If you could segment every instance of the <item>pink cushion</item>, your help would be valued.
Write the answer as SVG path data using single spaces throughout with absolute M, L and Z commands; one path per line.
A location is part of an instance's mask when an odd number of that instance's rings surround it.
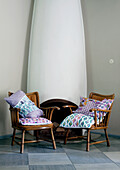
M 21 123 L 23 125 L 44 125 L 53 123 L 49 120 L 45 118 L 40 117 L 38 118 L 21 118 L 19 119 L 19 123 Z

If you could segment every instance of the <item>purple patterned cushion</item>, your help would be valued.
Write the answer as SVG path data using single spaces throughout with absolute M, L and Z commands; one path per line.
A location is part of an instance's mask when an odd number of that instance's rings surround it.
M 80 97 L 80 105 L 85 106 L 89 101 L 93 101 L 94 102 L 98 105 L 99 104 L 101 104 L 101 102 L 105 104 L 108 104 L 109 109 L 114 100 L 112 99 L 105 99 L 101 101 L 93 99 L 82 97 Z
M 38 118 L 21 118 L 19 119 L 19 123 L 23 125 L 43 125 L 49 124 L 53 123 L 49 120 L 45 118 L 40 118 L 42 117 Z
M 105 99 L 101 101 L 103 102 L 102 103 L 105 105 L 106 105 L 107 109 L 109 110 L 114 100 L 115 99 Z
M 97 109 L 108 110 L 108 106 L 102 102 L 99 104 L 98 104 L 96 108 L 97 108 Z
M 36 106 L 26 95 L 24 92 L 19 90 L 20 91 L 18 91 L 10 96 L 10 97 L 4 99 L 8 102 L 6 103 L 10 104 L 13 108 L 20 108 L 20 112 L 19 113 L 22 117 L 27 118 L 25 117 L 31 118 L 35 118 L 39 117 L 43 115 L 43 111 Z
M 80 97 L 80 106 L 76 111 L 76 112 L 80 112 L 86 115 L 88 115 L 94 117 L 95 115 L 94 116 L 94 111 L 91 112 L 90 110 L 93 108 L 105 110 L 109 110 L 114 100 L 110 99 L 105 99 L 101 101 L 88 98 L 82 97 Z M 97 112 L 97 117 L 102 116 L 103 112 L 97 111 L 96 114 Z M 96 104 L 92 106 L 91 103 L 92 103 Z M 91 107 L 90 109 L 89 104 L 90 102 Z M 104 117 L 106 114 L 106 112 L 104 112 Z M 82 108 L 81 106 L 82 104 Z
M 95 102 L 93 103 L 99 104 L 101 102 L 98 100 L 93 99 L 82 97 L 80 97 L 80 105 L 84 106 L 90 101 Z
M 112 99 L 105 99 L 101 101 L 99 102 L 101 103 L 97 104 L 96 109 L 101 109 L 105 111 L 105 110 L 109 110 L 114 100 Z M 103 115 L 105 116 L 107 112 L 104 112 L 104 114 L 103 113 L 102 111 L 96 111 L 97 115 L 97 117 L 101 117 Z M 94 111 L 92 112 L 90 112 L 89 115 L 90 116 L 94 117 L 95 115 L 94 116 Z
M 96 103 L 93 101 L 89 101 L 86 103 L 87 104 L 81 107 L 79 106 L 77 110 L 76 111 L 72 111 L 76 113 L 81 113 L 87 115 L 89 115 L 89 113 L 92 108 L 96 108 Z

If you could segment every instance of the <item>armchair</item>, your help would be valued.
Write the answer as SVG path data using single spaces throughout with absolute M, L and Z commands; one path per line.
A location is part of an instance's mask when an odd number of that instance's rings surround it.
M 23 153 L 24 151 L 24 143 L 40 142 L 40 139 L 38 135 L 39 130 L 44 129 L 50 129 L 50 131 L 52 140 L 53 141 L 48 141 L 54 143 L 53 144 L 53 148 L 56 149 L 56 145 L 53 132 L 53 123 L 51 121 L 53 112 L 55 109 L 59 109 L 59 107 L 44 107 L 40 108 L 44 111 L 44 116 L 40 118 L 44 123 L 36 124 L 36 122 L 30 125 L 29 124 L 28 122 L 27 126 L 25 123 L 24 125 L 20 123 L 20 109 L 18 108 L 14 108 L 11 106 L 10 105 L 11 120 L 13 131 L 12 141 L 12 145 L 14 145 L 14 141 L 15 142 L 20 145 L 20 153 Z M 31 93 L 27 93 L 26 95 L 39 109 L 40 107 L 39 96 L 38 92 L 33 92 Z M 26 140 L 25 142 L 24 136 L 26 131 L 32 131 L 30 130 L 36 131 L 36 140 Z M 16 130 L 21 130 L 22 132 L 22 137 L 20 142 L 17 141 L 15 136 Z M 8 95 L 10 96 L 14 93 L 9 92 Z M 49 140 L 45 139 L 42 139 L 45 140 Z M 29 118 L 28 119 L 29 121 Z
M 78 128 L 82 129 L 86 129 L 87 131 L 87 140 L 86 151 L 89 151 L 90 147 L 90 145 L 97 144 L 104 142 L 107 142 L 107 146 L 110 146 L 110 144 L 107 132 L 108 126 L 109 121 L 112 109 L 113 103 L 112 101 L 112 103 L 108 110 L 107 110 L 96 108 L 91 109 L 91 112 L 93 117 L 84 115 L 81 114 L 78 118 L 77 123 L 81 121 L 81 120 L 83 121 L 81 125 L 83 126 L 85 118 L 89 123 L 90 121 L 89 127 L 81 126 Z M 91 138 L 90 132 L 93 130 L 100 130 L 98 129 L 103 129 L 105 133 L 106 140 L 90 142 L 92 141 Z M 89 96 L 89 99 L 100 101 L 104 100 L 105 99 L 109 99 L 114 100 L 115 95 L 114 94 L 110 95 L 104 95 L 92 92 L 91 92 Z M 66 128 L 66 133 L 65 137 L 64 144 L 66 144 L 68 139 L 72 139 L 81 138 L 86 139 L 85 136 L 83 136 L 69 137 L 70 128 L 68 123 L 68 126 L 64 126 L 65 130 Z M 72 107 L 74 106 L 70 106 L 68 105 L 69 106 L 64 106 L 64 108 L 69 107 L 71 112 L 71 116 L 69 118 L 69 120 L 67 118 L 67 121 L 74 121 L 76 121 L 75 120 L 79 114 L 76 113 L 76 116 L 73 120 L 73 114 Z M 63 121 L 60 126 L 63 126 L 65 123 L 65 121 Z M 70 119 L 71 118 L 71 120 Z

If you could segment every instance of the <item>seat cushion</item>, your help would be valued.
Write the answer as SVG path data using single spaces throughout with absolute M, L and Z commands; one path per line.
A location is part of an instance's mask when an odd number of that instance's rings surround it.
M 20 91 L 18 91 L 10 96 L 10 97 L 4 99 L 8 102 L 6 103 L 8 103 L 14 108 L 20 108 L 20 112 L 19 113 L 22 117 L 27 118 L 25 117 L 31 118 L 35 118 L 39 117 L 43 115 L 43 111 L 36 106 L 26 95 L 24 92 L 19 90 Z
M 41 118 L 21 118 L 19 119 L 19 123 L 23 125 L 45 125 L 53 123 L 49 120 L 45 118 L 39 117 Z

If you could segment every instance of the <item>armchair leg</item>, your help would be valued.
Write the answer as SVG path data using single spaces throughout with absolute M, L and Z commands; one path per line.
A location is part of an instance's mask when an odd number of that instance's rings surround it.
M 13 146 L 14 145 L 15 137 L 16 129 L 14 128 L 13 132 L 12 141 L 11 145 Z
M 53 128 L 51 128 L 51 133 L 53 145 L 53 149 L 56 149 L 56 145 L 53 132 Z
M 67 131 L 65 137 L 64 144 L 68 143 L 67 142 L 68 137 L 70 130 L 71 129 L 67 129 Z
M 36 134 L 36 141 L 38 141 L 39 137 L 39 131 L 37 129 Z
M 107 129 L 104 129 L 105 133 L 105 135 L 107 142 L 107 146 L 110 146 L 109 137 L 108 139 Z
M 22 139 L 21 144 L 20 153 L 23 153 L 24 151 L 24 142 L 25 130 L 22 130 Z
M 86 151 L 89 151 L 90 143 L 90 129 L 87 129 L 87 142 Z

